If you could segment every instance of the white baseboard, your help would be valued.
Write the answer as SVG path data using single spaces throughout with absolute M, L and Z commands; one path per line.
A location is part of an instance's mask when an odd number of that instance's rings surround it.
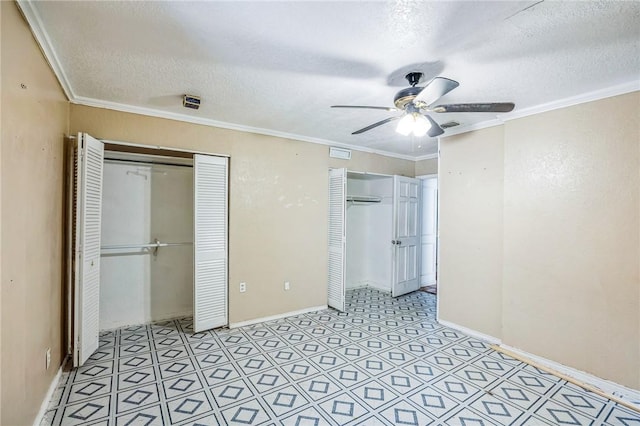
M 59 384 L 60 379 L 62 375 L 63 368 L 67 361 L 66 357 L 62 363 L 52 381 L 44 398 L 42 402 L 38 413 L 34 421 L 33 426 L 40 426 L 41 423 L 46 413 L 49 403 L 53 396 L 53 395 Z
M 591 374 L 559 363 L 504 344 L 499 344 L 500 347 L 558 372 L 584 383 L 595 387 L 606 393 L 624 400 L 636 406 L 640 409 L 640 391 L 632 389 L 608 380 L 600 378 Z
M 477 331 L 454 323 L 444 320 L 439 319 L 438 322 L 442 325 L 453 329 L 461 332 L 472 337 L 479 339 L 491 344 L 502 344 L 500 339 Z
M 229 328 L 235 328 L 247 326 L 256 324 L 266 322 L 272 321 L 289 317 L 322 310 L 329 308 L 327 305 L 322 305 L 320 306 L 311 307 L 300 310 L 288 312 L 281 314 L 259 318 L 250 320 L 233 323 L 229 323 Z

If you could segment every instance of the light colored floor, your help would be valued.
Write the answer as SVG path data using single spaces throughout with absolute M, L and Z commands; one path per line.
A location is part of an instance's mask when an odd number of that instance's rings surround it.
M 121 329 L 101 334 L 101 347 L 84 367 L 64 375 L 46 414 L 44 424 L 135 425 L 364 425 L 640 425 L 640 415 L 539 370 L 491 350 L 486 343 L 439 325 L 435 320 L 435 296 L 419 291 L 396 299 L 376 290 L 361 289 L 348 292 L 347 313 L 327 310 L 243 328 L 192 334 L 190 318 Z

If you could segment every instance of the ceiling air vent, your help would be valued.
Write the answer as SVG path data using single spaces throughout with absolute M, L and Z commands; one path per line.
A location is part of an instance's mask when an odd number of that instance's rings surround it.
M 440 127 L 444 129 L 454 127 L 459 125 L 461 124 L 455 121 L 451 121 L 446 123 L 440 124 Z

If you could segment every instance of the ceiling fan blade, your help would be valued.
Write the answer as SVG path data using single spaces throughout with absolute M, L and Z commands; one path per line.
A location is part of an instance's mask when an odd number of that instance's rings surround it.
M 387 123 L 401 118 L 401 116 L 397 116 L 399 117 L 390 117 L 386 119 L 380 121 L 358 130 L 353 132 L 352 135 L 360 134 L 367 131 L 379 126 Z
M 459 86 L 459 82 L 442 77 L 436 77 L 427 84 L 415 98 L 413 102 L 419 104 L 430 105 L 449 92 Z
M 387 107 L 369 106 L 349 105 L 332 105 L 331 108 L 344 108 L 365 109 L 372 109 L 390 111 L 398 111 L 398 109 L 393 107 Z
M 448 104 L 435 106 L 431 110 L 438 113 L 453 113 L 476 112 L 501 112 L 499 113 L 511 112 L 515 107 L 514 103 L 470 103 L 466 104 Z
M 431 123 L 431 127 L 427 133 L 428 137 L 436 137 L 444 133 L 444 131 L 430 116 L 426 115 L 425 116 L 429 121 Z

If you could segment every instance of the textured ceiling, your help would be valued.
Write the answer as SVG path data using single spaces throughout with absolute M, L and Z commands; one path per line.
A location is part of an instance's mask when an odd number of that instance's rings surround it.
M 461 82 L 459 87 L 441 99 L 438 103 L 515 101 L 516 111 L 562 99 L 635 81 L 640 79 L 640 2 L 533 2 L 431 2 L 401 0 L 385 2 L 317 2 L 295 1 L 222 2 L 71 2 L 49 1 L 28 3 L 47 39 L 39 42 L 48 44 L 67 81 L 72 102 L 95 104 L 104 101 L 260 129 L 306 139 L 317 139 L 417 157 L 437 152 L 435 139 L 400 136 L 392 123 L 356 136 L 350 132 L 397 113 L 372 110 L 341 110 L 328 108 L 334 104 L 348 104 L 392 106 L 394 94 L 406 85 L 402 75 L 413 69 L 425 70 L 425 80 L 441 75 Z M 471 114 L 432 114 L 440 124 L 454 119 L 462 124 L 459 129 L 496 118 L 495 114 L 479 113 Z M 181 106 L 181 96 L 186 93 L 202 96 L 202 107 L 196 112 Z

